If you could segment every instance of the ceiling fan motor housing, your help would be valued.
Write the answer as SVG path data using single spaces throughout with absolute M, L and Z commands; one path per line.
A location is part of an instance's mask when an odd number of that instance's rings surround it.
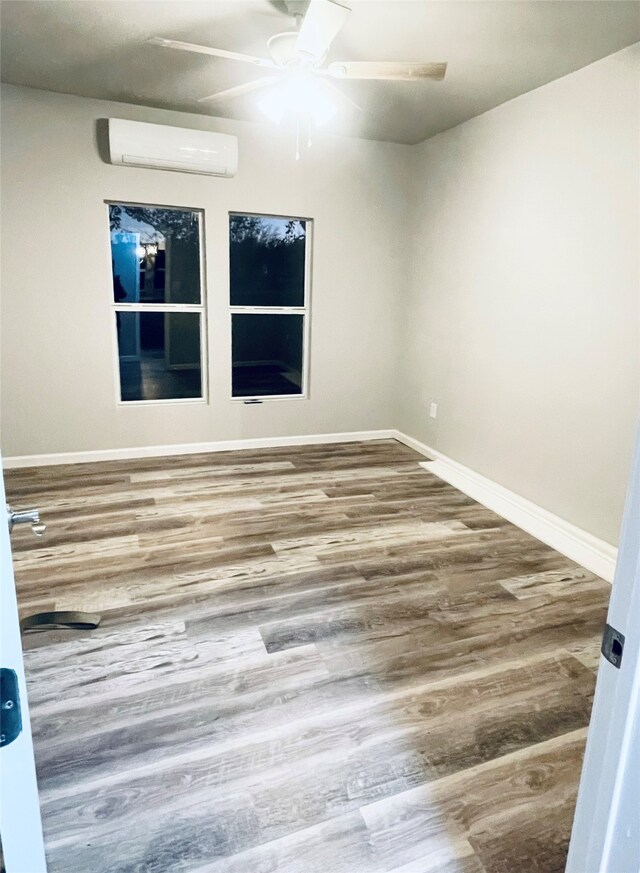
M 296 48 L 299 35 L 299 31 L 288 31 L 273 35 L 267 42 L 269 53 L 272 59 L 278 66 L 285 67 L 295 64 L 305 64 L 305 59 Z M 309 56 L 309 65 L 315 66 L 313 59 Z

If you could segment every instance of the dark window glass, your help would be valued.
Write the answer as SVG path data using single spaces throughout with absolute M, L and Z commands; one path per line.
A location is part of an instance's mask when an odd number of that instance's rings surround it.
M 198 312 L 126 312 L 115 312 L 118 339 L 121 397 L 123 401 L 155 400 L 202 397 L 201 371 L 200 316 Z
M 262 217 L 247 215 L 230 215 L 230 301 L 232 306 L 259 306 L 301 307 L 305 305 L 305 280 L 306 222 L 296 219 Z
M 233 313 L 232 318 L 232 389 L 233 397 L 242 397 L 302 394 L 303 376 L 303 330 L 304 316 L 296 314 L 271 315 L 267 314 L 241 314 Z
M 200 248 L 200 213 L 196 211 L 157 207 L 111 204 L 109 208 L 114 303 L 160 303 L 201 304 Z

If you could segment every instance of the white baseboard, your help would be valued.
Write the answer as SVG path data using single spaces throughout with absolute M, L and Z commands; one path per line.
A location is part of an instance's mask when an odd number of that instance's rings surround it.
M 481 475 L 413 438 L 397 431 L 394 438 L 431 459 L 420 463 L 424 468 L 577 563 L 609 582 L 613 582 L 617 553 L 616 548 L 493 481 Z
M 395 439 L 430 459 L 421 464 L 428 470 L 556 550 L 610 582 L 613 578 L 617 554 L 616 548 L 537 505 L 396 429 L 244 439 L 185 444 L 136 447 L 117 449 L 6 457 L 3 463 L 5 469 L 145 458 L 263 448 L 365 441 L 384 439 Z
M 396 431 L 392 429 L 366 431 L 244 439 L 197 443 L 138 447 L 7 457 L 3 459 L 4 469 L 85 463 L 102 461 L 134 459 L 238 450 L 347 442 L 355 442 L 396 438 Z

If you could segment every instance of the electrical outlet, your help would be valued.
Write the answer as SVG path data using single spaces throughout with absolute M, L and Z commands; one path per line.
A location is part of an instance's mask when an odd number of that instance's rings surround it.
M 431 402 L 429 406 L 429 414 L 431 418 L 435 419 L 437 418 L 438 404 L 435 402 Z

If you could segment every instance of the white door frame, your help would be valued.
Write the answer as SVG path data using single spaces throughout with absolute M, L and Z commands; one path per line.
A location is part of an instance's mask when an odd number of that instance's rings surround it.
M 619 669 L 601 655 L 595 696 L 567 864 L 566 873 L 638 873 L 640 869 L 640 434 L 639 430 L 626 503 L 617 564 L 607 622 L 626 637 Z
M 5 512 L 6 501 L 3 477 L 0 472 L 0 554 L 1 566 L 0 589 L 0 667 L 12 669 L 17 674 L 22 722 L 22 731 L 14 741 L 0 749 L 0 834 L 7 873 L 46 873 L 46 865 L 26 686 L 8 524 Z

